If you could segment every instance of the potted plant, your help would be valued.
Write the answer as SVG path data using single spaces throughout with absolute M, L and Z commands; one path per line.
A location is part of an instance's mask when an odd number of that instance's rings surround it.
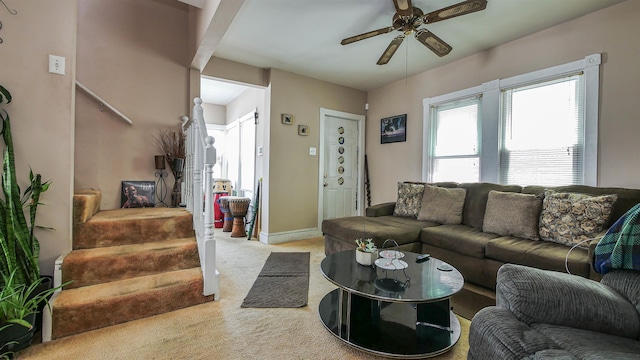
M 13 352 L 26 348 L 31 344 L 32 339 L 35 328 L 34 326 L 36 314 L 40 312 L 40 304 L 45 303 L 48 307 L 48 299 L 55 291 L 62 287 L 50 288 L 40 291 L 39 287 L 44 279 L 40 278 L 29 285 L 22 284 L 17 281 L 17 272 L 13 271 L 10 275 L 2 274 L 2 279 L 4 284 L 0 292 L 0 357 L 10 358 Z
M 361 239 L 356 239 L 355 241 L 357 245 L 356 252 L 356 261 L 360 264 L 364 265 L 369 266 L 373 264 L 377 257 L 377 246 L 373 243 L 373 239 L 370 238 L 365 240 Z
M 44 306 L 45 302 L 38 294 L 47 293 L 50 297 L 51 277 L 41 277 L 39 261 L 40 246 L 34 232 L 36 225 L 36 216 L 41 194 L 49 189 L 50 181 L 43 183 L 40 174 L 29 173 L 29 185 L 22 195 L 18 183 L 16 172 L 14 150 L 9 115 L 5 108 L 12 100 L 10 92 L 0 84 L 0 119 L 2 123 L 1 135 L 5 145 L 3 156 L 2 181 L 2 197 L 0 197 L 0 270 L 3 275 L 11 274 L 11 279 L 16 286 L 22 285 L 29 289 L 33 286 L 29 294 L 38 300 L 40 312 Z M 7 278 L 3 276 L 0 280 L 0 288 L 4 289 Z

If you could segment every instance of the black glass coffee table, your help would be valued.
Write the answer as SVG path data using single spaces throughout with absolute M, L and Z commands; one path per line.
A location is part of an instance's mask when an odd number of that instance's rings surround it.
M 373 354 L 396 358 L 423 358 L 436 356 L 445 352 L 455 345 L 460 336 L 460 323 L 451 310 L 450 297 L 462 289 L 464 280 L 459 271 L 447 263 L 434 258 L 421 263 L 416 263 L 417 254 L 403 251 L 399 254 L 386 252 L 395 258 L 378 260 L 378 266 L 362 266 L 355 261 L 355 250 L 349 250 L 328 255 L 321 263 L 321 271 L 326 278 L 339 287 L 326 295 L 321 301 L 319 307 L 319 315 L 325 327 L 333 334 L 350 345 Z

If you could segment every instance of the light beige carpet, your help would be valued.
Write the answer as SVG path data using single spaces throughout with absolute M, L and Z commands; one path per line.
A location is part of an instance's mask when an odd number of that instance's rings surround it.
M 328 332 L 320 322 L 317 311 L 319 302 L 324 295 L 335 288 L 319 271 L 319 265 L 324 256 L 322 238 L 298 241 L 279 245 L 266 245 L 254 240 L 248 241 L 244 238 L 231 238 L 220 229 L 216 229 L 218 269 L 221 274 L 221 300 L 81 334 L 71 336 L 43 344 L 34 345 L 17 355 L 17 359 L 23 360 L 84 359 L 247 359 L 379 359 L 350 347 Z M 293 252 L 310 251 L 310 285 L 308 306 L 300 308 L 240 308 L 244 299 L 272 251 Z M 466 359 L 469 321 L 461 317 L 462 333 L 460 340 L 450 351 L 436 359 Z

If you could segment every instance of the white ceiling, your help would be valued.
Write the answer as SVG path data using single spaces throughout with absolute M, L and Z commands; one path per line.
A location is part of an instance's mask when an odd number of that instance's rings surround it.
M 201 92 L 200 96 L 203 102 L 220 105 L 227 105 L 247 89 L 247 87 L 233 83 L 216 80 L 203 77 L 201 79 Z
M 245 0 L 241 8 L 214 51 L 214 56 L 262 68 L 274 68 L 366 91 L 442 65 L 600 9 L 619 3 L 625 0 L 489 0 L 486 10 L 420 27 L 430 30 L 454 48 L 450 54 L 440 58 L 409 35 L 387 65 L 375 65 L 378 59 L 389 43 L 399 32 L 388 33 L 347 45 L 339 45 L 342 39 L 391 25 L 392 17 L 395 12 L 393 0 Z M 427 13 L 463 1 L 459 0 L 413 0 L 412 4 Z

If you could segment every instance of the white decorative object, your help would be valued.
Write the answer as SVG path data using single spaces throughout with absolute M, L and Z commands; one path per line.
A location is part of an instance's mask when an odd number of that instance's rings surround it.
M 359 264 L 363 265 L 368 266 L 372 265 L 377 258 L 378 257 L 377 252 L 378 251 L 370 252 L 366 252 L 358 250 L 356 250 L 356 260 Z

